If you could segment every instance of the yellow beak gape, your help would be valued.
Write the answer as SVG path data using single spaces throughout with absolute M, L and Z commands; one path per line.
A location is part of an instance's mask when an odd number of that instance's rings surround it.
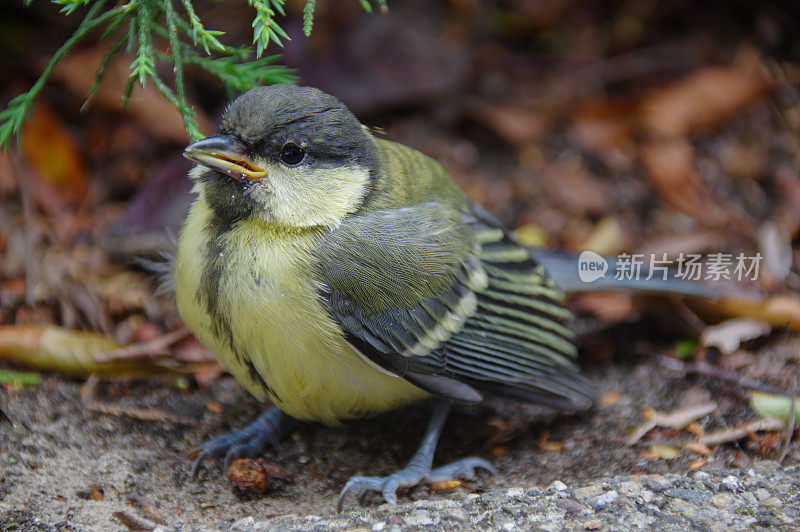
M 254 164 L 246 153 L 243 146 L 235 139 L 226 135 L 220 135 L 203 139 L 195 142 L 186 147 L 183 154 L 186 158 L 196 163 L 218 171 L 236 179 L 246 179 L 256 181 L 264 178 L 267 174 L 266 170 Z

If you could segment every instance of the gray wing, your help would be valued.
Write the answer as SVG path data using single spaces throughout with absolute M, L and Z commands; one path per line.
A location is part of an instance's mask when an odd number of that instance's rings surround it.
M 338 322 L 349 342 L 368 360 L 430 392 L 456 402 L 473 403 L 481 400 L 483 390 L 562 409 L 585 408 L 593 403 L 594 391 L 573 362 L 576 353 L 571 332 L 565 324 L 571 315 L 562 305 L 562 294 L 525 248 L 514 244 L 491 216 L 475 205 L 470 213 L 460 213 L 444 205 L 431 204 L 355 215 L 331 232 L 317 251 L 322 296 L 332 317 Z

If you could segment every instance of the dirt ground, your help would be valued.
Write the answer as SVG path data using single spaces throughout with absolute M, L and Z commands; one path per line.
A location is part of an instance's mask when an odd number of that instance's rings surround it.
M 283 514 L 332 515 L 338 492 L 351 475 L 389 473 L 411 456 L 426 423 L 427 407 L 423 406 L 336 428 L 302 426 L 264 456 L 290 474 L 292 481 L 278 481 L 265 497 L 243 498 L 233 492 L 217 461 L 210 461 L 197 480 L 191 480 L 189 451 L 196 443 L 247 423 L 262 408 L 228 376 L 217 381 L 208 389 L 180 391 L 162 381 L 99 386 L 97 399 L 113 404 L 161 409 L 179 417 L 185 424 L 140 421 L 87 411 L 81 400 L 79 383 L 50 376 L 40 386 L 23 388 L 5 397 L 2 408 L 9 418 L 0 423 L 0 524 L 15 529 L 125 529 L 113 513 L 122 512 L 174 527 L 231 523 L 251 515 L 258 521 Z M 473 454 L 489 457 L 501 473 L 495 477 L 482 476 L 469 487 L 479 491 L 510 487 L 546 487 L 556 480 L 571 484 L 605 476 L 654 473 L 685 472 L 698 457 L 684 449 L 677 459 L 650 459 L 640 454 L 656 442 L 680 448 L 690 439 L 689 433 L 656 431 L 633 448 L 624 443 L 627 431 L 642 421 L 641 410 L 649 406 L 665 411 L 712 397 L 720 404 L 718 411 L 700 421 L 707 429 L 731 424 L 747 410 L 736 389 L 704 378 L 682 377 L 658 365 L 654 357 L 626 357 L 612 362 L 583 364 L 607 403 L 587 414 L 569 416 L 548 414 L 534 407 L 498 400 L 484 407 L 458 410 L 450 419 L 437 454 L 437 464 Z M 716 470 L 744 466 L 757 457 L 777 458 L 780 446 L 759 450 L 745 443 L 718 447 L 703 468 Z M 777 337 L 765 356 L 782 357 L 797 350 L 797 338 Z M 414 499 L 452 497 L 450 492 L 432 493 L 425 485 L 401 494 L 401 503 Z M 798 463 L 800 445 L 794 442 L 784 463 Z M 220 414 L 207 409 L 209 400 L 223 405 Z

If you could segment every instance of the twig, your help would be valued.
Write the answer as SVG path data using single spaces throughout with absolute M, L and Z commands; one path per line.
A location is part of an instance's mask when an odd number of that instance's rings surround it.
M 146 421 L 164 422 L 182 425 L 191 425 L 196 422 L 193 420 L 181 419 L 175 415 L 158 409 L 147 409 L 136 407 L 119 406 L 97 401 L 95 397 L 96 388 L 100 380 L 96 375 L 91 375 L 86 381 L 81 389 L 81 398 L 87 410 L 117 417 L 126 416 L 136 419 Z
M 157 337 L 149 341 L 131 344 L 105 353 L 100 354 L 95 357 L 95 362 L 99 363 L 103 363 L 123 360 L 126 361 L 158 355 L 164 355 L 168 353 L 167 348 L 177 342 L 188 336 L 189 332 L 188 328 L 184 327 Z
M 705 362 L 687 363 L 663 355 L 658 358 L 658 363 L 667 368 L 687 374 L 696 374 L 729 382 L 748 388 L 768 393 L 784 395 L 784 392 L 777 388 L 767 384 L 762 383 L 748 377 L 742 376 L 735 372 L 721 369 L 713 366 Z

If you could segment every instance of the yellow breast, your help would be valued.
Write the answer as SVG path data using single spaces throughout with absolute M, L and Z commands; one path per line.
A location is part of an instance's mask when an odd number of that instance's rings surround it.
M 213 317 L 209 312 L 206 295 L 201 287 L 208 249 L 210 211 L 201 197 L 193 205 L 179 239 L 175 260 L 174 277 L 178 310 L 186 323 L 202 343 L 207 346 L 240 382 L 259 399 L 268 398 L 289 415 L 302 420 L 316 420 L 335 425 L 340 420 L 378 413 L 424 398 L 427 394 L 403 379 L 387 374 L 364 360 L 344 339 L 340 329 L 323 308 L 313 277 L 310 251 L 320 234 L 314 231 L 290 232 L 250 220 L 240 222 L 224 235 L 216 281 L 217 290 Z

